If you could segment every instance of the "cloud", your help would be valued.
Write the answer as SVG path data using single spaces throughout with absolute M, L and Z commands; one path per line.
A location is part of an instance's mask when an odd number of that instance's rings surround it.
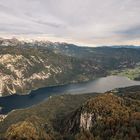
M 131 27 L 127 29 L 118 31 L 117 33 L 121 35 L 123 37 L 121 38 L 130 39 L 139 39 L 140 37 L 140 25 L 136 25 L 133 27 Z
M 62 38 L 59 40 L 70 40 L 77 43 L 95 45 L 100 45 L 121 44 L 119 43 L 126 44 L 131 44 L 129 43 L 135 44 L 139 43 L 138 39 L 140 36 L 140 19 L 139 15 L 140 11 L 140 1 L 138 0 L 93 0 L 19 0 L 0 0 L 0 36 L 5 35 L 17 35 L 22 36 L 22 35 L 30 37 L 30 36 L 39 37 L 44 37 L 46 35 L 47 38 L 54 36 L 54 38 Z

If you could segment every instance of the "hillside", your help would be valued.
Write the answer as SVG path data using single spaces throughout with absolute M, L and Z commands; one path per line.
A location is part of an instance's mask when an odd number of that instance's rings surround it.
M 88 101 L 80 108 L 74 113 L 63 122 L 64 124 L 64 128 L 62 129 L 65 135 L 66 134 L 75 134 L 77 139 L 81 139 L 81 138 L 85 137 L 85 140 L 90 138 L 91 139 L 99 139 L 103 140 L 118 139 L 136 139 L 140 138 L 139 132 L 140 132 L 139 126 L 140 120 L 140 111 L 139 113 L 140 106 L 140 102 L 138 101 L 134 101 L 130 99 L 121 98 L 112 94 L 113 93 L 106 93 L 106 94 L 99 96 Z
M 46 86 L 62 84 L 78 82 L 86 81 L 94 79 L 100 77 L 112 74 L 112 71 L 116 70 L 118 71 L 122 70 L 133 69 L 139 66 L 140 58 L 140 49 L 124 48 L 99 47 L 99 48 L 80 47 L 72 44 L 62 43 L 57 43 L 59 42 L 54 43 L 45 41 L 36 41 L 30 42 L 20 41 L 14 38 L 15 39 L 0 39 L 0 95 L 3 96 L 17 93 L 18 94 L 27 94 L 30 90 Z M 136 70 L 133 73 L 133 78 L 139 80 L 139 75 Z
M 95 67 L 94 65 L 89 65 L 89 64 L 85 59 L 84 61 L 77 58 L 72 57 L 54 53 L 53 51 L 47 48 L 41 47 L 30 46 L 30 44 L 23 45 L 21 44 L 16 45 L 18 44 L 11 46 L 1 46 L 0 49 L 0 92 L 1 96 L 8 95 L 16 93 L 21 94 L 25 94 L 29 92 L 30 90 L 35 89 L 40 87 L 54 85 L 74 82 L 83 81 L 95 78 L 98 75 L 104 75 L 105 73 L 103 69 L 99 67 Z
M 63 95 L 50 97 L 48 100 L 38 105 L 26 109 L 13 111 L 0 123 L 0 132 L 1 136 L 5 136 L 5 137 L 10 139 L 14 138 L 19 140 L 24 132 L 26 138 L 31 138 L 41 137 L 45 139 L 56 140 L 70 140 L 68 139 L 75 140 L 102 140 L 119 139 L 136 140 L 140 138 L 140 130 L 139 126 L 140 122 L 140 103 L 139 99 L 140 95 L 140 86 L 135 86 L 133 87 L 125 88 L 112 91 L 102 94 L 94 94 L 72 95 Z M 23 131 L 29 129 L 30 134 L 26 131 Z M 37 132 L 41 131 L 41 133 Z
M 17 110 L 10 113 L 8 115 L 0 124 L 0 134 L 2 134 L 6 131 L 9 126 L 18 122 L 20 122 L 24 121 L 32 116 L 36 118 L 37 117 L 38 119 L 38 117 L 43 121 L 42 125 L 43 127 L 47 127 L 47 131 L 54 131 L 58 130 L 59 126 L 58 124 L 62 122 L 61 121 L 64 117 L 65 116 L 70 113 L 77 108 L 86 101 L 90 98 L 97 95 L 98 94 L 84 94 L 82 95 L 66 95 L 56 96 L 52 96 L 46 101 L 41 103 L 41 104 L 25 109 Z

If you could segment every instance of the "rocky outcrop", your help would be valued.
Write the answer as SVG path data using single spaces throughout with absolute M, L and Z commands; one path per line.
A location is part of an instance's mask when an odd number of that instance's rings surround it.
M 90 130 L 90 129 L 92 126 L 92 121 L 93 115 L 94 114 L 90 113 L 84 112 L 86 113 L 82 113 L 80 117 L 80 128 L 84 130 Z
M 140 113 L 136 111 L 136 106 L 134 102 L 129 100 L 129 104 L 128 105 L 128 100 L 126 100 L 111 93 L 107 93 L 94 98 L 93 98 L 88 101 L 77 110 L 70 115 L 69 116 L 64 122 L 65 125 L 62 132 L 71 134 L 75 134 L 79 133 L 78 137 L 84 137 L 88 135 L 94 136 L 94 137 L 98 136 L 99 137 L 100 135 L 100 139 L 107 139 L 111 137 L 117 137 L 117 132 L 121 129 L 125 136 L 126 132 L 122 129 L 124 128 L 128 130 L 130 135 L 129 127 L 127 126 L 136 127 L 136 134 L 137 136 L 139 132 L 139 128 L 137 128 L 137 121 L 140 121 Z M 136 122 L 136 124 L 133 123 L 134 119 Z M 132 109 L 135 105 L 135 110 Z M 137 104 L 137 108 L 138 107 L 138 103 L 136 100 Z M 130 104 L 133 104 L 131 108 Z
M 0 115 L 0 122 L 2 122 L 7 116 L 8 115 Z

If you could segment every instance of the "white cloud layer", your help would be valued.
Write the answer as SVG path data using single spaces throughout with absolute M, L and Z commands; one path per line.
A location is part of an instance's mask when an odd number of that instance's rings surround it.
M 75 43 L 95 45 L 101 45 L 124 44 L 132 44 L 136 45 L 140 44 L 139 37 L 140 39 L 140 0 L 0 0 L 0 36 L 11 36 L 11 35 L 34 38 L 40 37 L 50 39 L 54 39 L 62 41 L 69 41 Z

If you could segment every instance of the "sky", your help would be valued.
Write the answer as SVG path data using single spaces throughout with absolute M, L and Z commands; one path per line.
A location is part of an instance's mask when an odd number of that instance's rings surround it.
M 5 38 L 16 37 L 22 39 L 33 39 L 65 42 L 69 42 L 82 45 L 96 46 L 107 45 L 140 45 L 140 0 L 0 0 L 0 37 L 7 37 Z

